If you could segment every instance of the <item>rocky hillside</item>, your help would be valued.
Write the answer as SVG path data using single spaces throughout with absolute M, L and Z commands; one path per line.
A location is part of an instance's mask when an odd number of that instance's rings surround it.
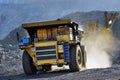
M 22 65 L 21 58 L 22 54 L 19 54 L 23 52 L 18 49 L 14 49 L 14 50 L 4 48 L 1 44 L 0 46 L 0 76 L 6 75 L 17 74 L 18 74 L 24 71 L 22 69 Z
M 18 46 L 17 35 L 17 31 L 19 34 L 20 39 L 21 39 L 27 36 L 28 35 L 26 30 L 20 27 L 17 28 L 11 31 L 8 35 L 9 36 L 7 36 L 2 40 L 0 40 L 0 42 L 2 45 L 3 46 L 5 47 L 3 48 L 12 49 L 13 49 L 13 50 L 17 48 L 18 50 Z

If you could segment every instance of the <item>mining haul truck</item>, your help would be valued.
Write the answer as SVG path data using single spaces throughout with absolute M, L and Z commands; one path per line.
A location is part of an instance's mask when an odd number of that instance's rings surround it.
M 80 40 L 82 32 L 78 31 L 78 24 L 68 19 L 69 20 L 62 20 L 58 19 L 58 20 L 51 21 L 41 22 L 28 23 L 22 24 L 22 28 L 26 29 L 29 35 L 29 37 L 24 38 L 21 40 L 20 41 L 20 46 L 19 44 L 20 49 L 24 50 L 22 58 L 22 62 L 24 71 L 26 75 L 30 75 L 35 74 L 39 71 L 38 68 L 42 70 L 40 71 L 50 71 L 53 64 L 54 65 L 58 65 L 56 66 L 61 67 L 64 65 L 69 65 L 69 67 L 71 71 L 80 71 L 81 69 L 86 67 L 86 55 L 85 50 L 83 45 L 81 45 L 81 41 Z

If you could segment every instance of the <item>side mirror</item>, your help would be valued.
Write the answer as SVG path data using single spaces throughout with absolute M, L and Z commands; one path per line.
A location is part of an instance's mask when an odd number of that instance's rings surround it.
M 20 37 L 18 32 L 16 32 L 17 41 L 19 44 L 20 40 Z

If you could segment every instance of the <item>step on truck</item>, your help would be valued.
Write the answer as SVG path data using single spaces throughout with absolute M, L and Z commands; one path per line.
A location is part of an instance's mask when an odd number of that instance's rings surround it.
M 38 68 L 42 70 L 40 71 L 50 71 L 53 64 L 54 65 L 58 65 L 56 66 L 61 67 L 64 65 L 69 65 L 70 70 L 73 71 L 80 71 L 81 69 L 86 67 L 86 53 L 83 45 L 81 45 L 81 36 L 79 36 L 83 33 L 79 31 L 78 28 L 79 25 L 77 23 L 73 22 L 70 20 L 62 20 L 58 19 L 58 20 L 51 21 L 41 22 L 28 23 L 22 24 L 22 28 L 26 29 L 29 35 L 29 37 L 24 38 L 21 40 L 19 45 L 20 49 L 24 50 L 22 58 L 22 62 L 24 71 L 26 75 L 31 75 L 35 74 L 39 71 Z

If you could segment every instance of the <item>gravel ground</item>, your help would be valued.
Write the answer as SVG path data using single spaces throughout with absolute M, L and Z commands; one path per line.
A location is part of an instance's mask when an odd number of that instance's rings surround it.
M 65 67 L 58 69 L 54 67 L 53 66 L 54 70 L 53 71 L 44 73 L 42 72 L 38 73 L 37 75 L 27 76 L 24 74 L 22 67 L 21 56 L 20 52 L 21 53 L 23 53 L 18 50 L 14 51 L 16 50 L 10 50 L 6 49 L 1 46 L 0 49 L 0 55 L 1 53 L 0 58 L 1 58 L 0 65 L 0 80 L 120 80 L 120 65 L 115 65 L 115 64 L 111 67 L 107 68 L 91 69 L 83 70 L 85 71 L 75 72 L 70 72 L 68 68 L 69 67 Z
M 115 66 L 107 68 L 97 69 L 90 69 L 78 72 L 70 72 L 67 68 L 66 70 L 62 70 L 58 71 L 58 70 L 50 72 L 42 73 L 38 73 L 37 75 L 27 76 L 23 73 L 21 73 L 17 75 L 16 75 L 0 76 L 0 80 L 120 80 L 120 65 L 115 65 Z

